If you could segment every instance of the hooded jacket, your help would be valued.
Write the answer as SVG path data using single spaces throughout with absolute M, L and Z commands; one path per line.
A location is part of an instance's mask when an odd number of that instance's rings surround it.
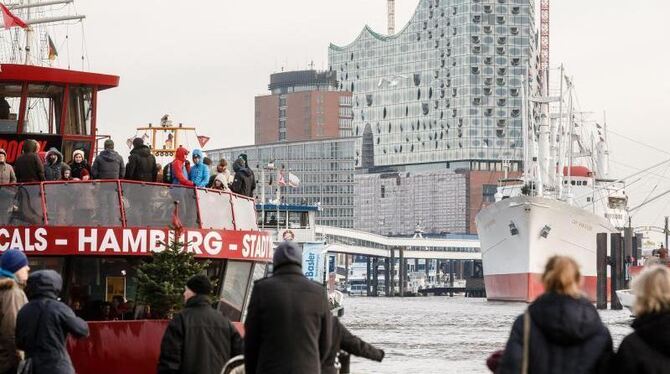
M 528 307 L 531 320 L 530 327 L 529 356 L 529 374 L 553 374 L 566 373 L 577 374 L 602 372 L 610 359 L 613 351 L 610 333 L 602 322 L 596 308 L 585 298 L 578 298 L 549 292 L 542 295 Z M 500 364 L 497 370 L 497 374 L 520 374 L 523 357 L 524 316 L 520 315 L 515 321 Z
M 190 298 L 181 312 L 177 314 L 169 324 L 162 340 L 157 374 L 219 374 L 227 361 L 233 357 L 242 353 L 242 339 L 236 328 L 232 324 L 221 312 L 213 309 L 207 296 L 203 295 L 197 295 Z
M 51 147 L 46 154 L 45 171 L 45 179 L 48 181 L 55 181 L 61 179 L 62 172 L 62 168 L 65 163 L 63 163 L 63 157 L 62 153 L 58 151 L 55 147 Z M 56 155 L 57 160 L 51 164 L 50 159 L 51 154 Z
M 16 177 L 12 166 L 6 162 L 0 162 L 0 184 L 7 184 L 16 182 Z M 6 151 L 0 147 L 0 152 L 6 156 Z
M 192 186 L 195 184 L 190 180 L 188 178 L 188 174 L 186 166 L 186 156 L 189 151 L 182 147 L 179 147 L 175 153 L 175 159 L 171 162 L 172 184 L 179 184 L 187 186 Z
M 105 149 L 96 157 L 92 166 L 91 174 L 93 179 L 123 179 L 125 175 L 125 165 L 122 157 L 113 149 Z
M 230 187 L 231 191 L 235 193 L 249 197 L 253 197 L 253 193 L 255 189 L 255 179 L 253 173 L 246 165 L 243 159 L 237 159 L 233 165 L 233 169 L 235 173 L 233 181 Z
M 0 277 L 0 373 L 15 371 L 19 361 L 19 357 L 15 341 L 16 320 L 20 309 L 28 302 L 26 295 L 14 278 L 4 277 Z
M 150 182 L 156 182 L 158 170 L 157 169 L 155 156 L 151 152 L 148 146 L 142 144 L 137 146 L 136 146 L 131 150 L 125 172 L 125 179 L 132 180 Z
M 277 374 L 310 374 L 319 373 L 327 357 L 331 343 L 331 329 L 332 317 L 330 312 L 325 288 L 319 284 L 309 280 L 303 275 L 300 263 L 299 250 L 286 247 L 294 244 L 281 243 L 277 248 L 273 257 L 274 271 L 272 276 L 255 282 L 245 321 L 245 373 L 250 374 L 272 373 Z
M 206 187 L 209 181 L 209 173 L 210 175 L 209 167 L 203 163 L 204 156 L 201 150 L 195 149 L 193 152 L 193 156 L 199 156 L 199 161 L 196 163 L 194 162 L 189 172 L 189 180 L 193 182 L 197 187 Z
M 670 366 L 670 336 L 667 331 L 670 331 L 670 313 L 667 312 L 642 315 L 634 320 L 632 326 L 635 331 L 623 339 L 615 356 L 610 372 L 615 373 L 628 373 L 651 374 L 667 373 Z
M 58 295 L 62 288 L 62 278 L 58 273 L 52 270 L 41 270 L 32 273 L 28 279 L 28 283 L 26 288 L 30 302 L 19 311 L 16 326 L 16 340 L 18 348 L 25 351 L 26 356 L 32 359 L 33 374 L 75 374 L 74 369 L 66 349 L 65 343 L 68 334 L 78 337 L 86 337 L 89 332 L 86 322 L 76 316 L 68 306 L 57 300 Z
M 22 149 L 22 153 L 15 161 L 14 169 L 18 183 L 39 182 L 45 180 L 45 175 L 43 162 L 39 158 L 37 154 L 38 147 L 38 143 L 30 138 L 24 141 Z

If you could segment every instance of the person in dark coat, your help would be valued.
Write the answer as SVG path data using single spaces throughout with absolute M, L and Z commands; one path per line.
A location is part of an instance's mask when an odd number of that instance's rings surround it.
M 157 178 L 156 159 L 155 157 L 151 152 L 149 147 L 145 145 L 142 138 L 135 138 L 133 141 L 133 148 L 130 153 L 125 173 L 125 179 L 132 180 L 150 182 L 156 182 Z
M 39 182 L 45 180 L 45 175 L 43 162 L 42 162 L 37 154 L 38 148 L 38 143 L 32 139 L 26 139 L 23 144 L 22 153 L 16 160 L 14 166 L 15 175 L 18 183 Z
M 340 321 L 338 317 L 333 317 L 332 324 L 332 345 L 321 372 L 323 374 L 337 374 L 337 370 L 335 367 L 335 360 L 341 349 L 350 354 L 376 361 L 381 362 L 385 355 L 384 351 L 375 347 L 352 334 Z
M 610 372 L 615 373 L 659 374 L 668 372 L 670 368 L 670 320 L 670 271 L 666 266 L 654 265 L 642 272 L 633 282 L 632 290 L 636 298 L 634 306 L 636 317 L 632 324 L 634 331 L 623 339 L 615 356 Z
M 274 269 L 273 276 L 256 281 L 254 285 L 245 323 L 245 374 L 271 373 L 276 374 L 310 374 L 319 373 L 330 351 L 332 330 L 331 326 L 332 320 L 325 288 L 319 284 L 309 280 L 302 273 L 302 254 L 300 249 L 290 242 L 283 242 L 276 248 L 273 258 Z
M 255 180 L 252 172 L 247 166 L 243 158 L 239 158 L 233 163 L 234 177 L 232 184 L 231 182 L 230 189 L 231 191 L 238 194 L 249 197 L 253 197 L 253 193 L 255 188 Z
M 581 278 L 577 264 L 572 258 L 565 256 L 553 256 L 548 262 L 542 277 L 545 293 L 528 306 L 529 329 L 528 354 L 527 358 L 529 374 L 557 374 L 562 373 L 581 374 L 602 372 L 611 358 L 613 348 L 610 334 L 592 303 L 582 295 L 579 285 Z M 524 357 L 524 314 L 518 317 L 513 324 L 512 331 L 496 373 L 501 374 L 520 374 Z
M 55 270 L 41 270 L 32 273 L 28 279 L 26 290 L 30 302 L 19 311 L 16 327 L 16 340 L 18 348 L 25 351 L 26 357 L 32 360 L 33 374 L 75 374 L 72 363 L 66 348 L 66 340 L 69 333 L 78 338 L 88 336 L 89 332 L 87 323 L 76 315 L 68 306 L 57 300 L 62 288 L 62 278 Z
M 104 149 L 95 159 L 91 171 L 92 179 L 123 179 L 125 175 L 125 165 L 123 159 L 114 149 L 114 143 L 110 138 L 104 141 Z
M 242 339 L 238 331 L 229 320 L 218 311 L 212 308 L 209 298 L 213 286 L 205 275 L 196 275 L 188 280 L 184 292 L 185 308 L 175 316 L 169 324 L 162 341 L 157 374 L 219 374 L 226 363 L 229 359 L 242 353 Z
M 46 154 L 44 167 L 45 173 L 45 180 L 50 181 L 56 181 L 61 179 L 61 171 L 64 164 L 63 157 L 62 153 L 58 151 L 59 150 L 52 146 Z
M 90 171 L 90 167 L 87 161 L 83 150 L 75 150 L 73 153 L 72 160 L 69 164 L 71 171 L 71 175 L 74 180 L 81 180 L 85 181 L 90 179 L 91 172 Z

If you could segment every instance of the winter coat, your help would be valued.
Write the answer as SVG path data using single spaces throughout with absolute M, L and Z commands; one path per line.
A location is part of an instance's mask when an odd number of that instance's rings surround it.
M 0 163 L 0 184 L 5 184 L 14 183 L 16 182 L 16 178 L 13 167 L 9 164 L 5 162 L 1 162 L 3 163 Z
M 643 315 L 635 319 L 632 325 L 635 331 L 623 339 L 614 358 L 610 373 L 619 373 L 659 374 L 668 372 L 670 367 L 670 336 L 668 333 L 670 330 L 670 313 L 665 313 L 659 314 L 649 314 Z
M 19 361 L 19 357 L 15 341 L 16 319 L 20 309 L 28 302 L 26 295 L 17 282 L 12 278 L 4 277 L 0 279 L 0 373 L 15 372 Z
M 229 186 L 233 181 L 233 177 L 229 170 L 227 168 L 221 173 L 217 173 L 211 176 L 209 182 L 208 187 L 210 188 L 214 188 L 214 181 L 218 179 L 219 180 L 221 181 L 224 187 L 223 189 L 225 190 L 229 190 Z
M 17 180 L 18 183 L 39 182 L 45 180 L 45 175 L 43 162 L 42 162 L 37 154 L 38 145 L 36 141 L 32 140 L 25 140 L 22 149 L 22 154 L 15 160 L 14 169 Z
M 45 179 L 48 181 L 55 181 L 61 179 L 63 165 L 67 165 L 63 161 L 63 156 L 55 147 L 51 147 L 46 154 L 46 162 L 44 166 L 45 172 Z M 57 155 L 57 160 L 50 164 L 49 157 L 53 154 Z
M 175 153 L 175 159 L 171 163 L 172 184 L 178 184 L 188 186 L 192 186 L 195 184 L 190 180 L 188 178 L 188 172 L 186 166 L 186 156 L 188 152 L 185 148 L 179 147 Z
M 105 149 L 96 157 L 92 166 L 91 173 L 92 179 L 123 179 L 125 176 L 125 165 L 122 157 L 115 151 L 111 149 Z
M 235 173 L 233 181 L 230 187 L 231 191 L 238 194 L 250 197 L 253 197 L 253 193 L 255 189 L 255 179 L 253 173 L 246 165 L 242 159 L 237 159 L 233 165 L 233 169 Z
M 242 353 L 242 338 L 231 322 L 220 312 L 212 308 L 209 299 L 204 295 L 196 295 L 187 301 L 184 310 L 177 314 L 169 324 L 162 341 L 157 374 L 189 374 L 219 374 L 227 361 L 231 358 Z
M 88 176 L 90 180 L 90 166 L 85 158 L 81 163 L 77 163 L 74 161 L 70 161 L 69 165 L 71 169 L 71 174 L 72 178 L 76 178 L 80 180 L 83 180 L 85 176 Z
M 332 324 L 332 342 L 330 350 L 321 372 L 323 374 L 336 374 L 337 372 L 334 366 L 336 357 L 340 350 L 342 350 L 350 354 L 372 360 L 381 362 L 385 355 L 384 351 L 373 346 L 354 335 L 340 322 L 338 318 L 333 317 Z
M 62 288 L 62 278 L 58 273 L 52 270 L 42 270 L 31 273 L 26 288 L 30 302 L 19 311 L 16 327 L 16 341 L 19 348 L 25 351 L 26 356 L 32 360 L 34 374 L 75 374 L 69 355 L 66 349 L 66 339 L 68 334 L 78 337 L 88 336 L 89 332 L 87 323 L 75 315 L 73 311 L 65 304 L 56 299 Z
M 156 182 L 157 176 L 156 160 L 155 156 L 151 154 L 149 147 L 145 145 L 140 145 L 142 146 L 136 147 L 131 150 L 125 172 L 125 179 L 132 180 L 150 182 Z
M 274 276 L 255 281 L 245 323 L 245 366 L 247 374 L 271 373 L 276 374 L 310 374 L 319 373 L 330 349 L 332 332 L 331 328 L 332 318 L 329 308 L 325 287 L 305 278 L 299 265 L 287 264 L 274 269 Z
M 189 180 L 193 182 L 197 187 L 206 187 L 209 181 L 209 167 L 202 162 L 204 156 L 201 150 L 195 149 L 193 152 L 193 156 L 199 155 L 200 161 L 192 165 L 189 174 Z
M 531 321 L 529 338 L 529 374 L 549 374 L 568 373 L 575 374 L 601 372 L 612 356 L 612 340 L 609 332 L 602 322 L 594 306 L 585 298 L 575 298 L 550 292 L 542 295 L 528 307 Z M 497 374 L 516 374 L 521 372 L 523 356 L 524 316 L 520 315 L 515 321 L 501 361 L 497 370 Z

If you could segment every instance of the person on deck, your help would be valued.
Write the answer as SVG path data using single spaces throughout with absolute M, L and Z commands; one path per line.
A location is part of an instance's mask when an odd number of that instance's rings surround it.
M 212 308 L 209 296 L 212 291 L 211 281 L 204 275 L 196 275 L 188 280 L 183 294 L 185 303 L 184 309 L 171 320 L 166 330 L 162 340 L 157 372 L 159 374 L 219 374 L 227 361 L 233 357 L 242 353 L 242 338 L 233 324 L 220 312 Z
M 6 151 L 0 147 L 0 184 L 16 183 L 16 176 L 14 170 L 12 166 L 6 162 Z
M 136 138 L 132 140 L 133 148 L 130 153 L 126 167 L 125 174 L 125 179 L 130 180 L 149 182 L 156 182 L 157 180 L 156 158 L 151 152 L 150 148 L 144 144 L 143 138 Z
M 670 319 L 670 270 L 665 266 L 653 265 L 643 271 L 633 282 L 632 291 L 636 298 L 634 305 L 634 312 L 636 317 L 632 324 L 634 331 L 623 339 L 614 358 L 611 373 L 632 373 L 645 374 L 666 373 L 670 367 Z
M 175 158 L 170 164 L 170 169 L 172 177 L 172 184 L 178 184 L 186 186 L 194 186 L 194 183 L 188 179 L 188 171 L 186 165 L 186 157 L 190 151 L 183 147 L 179 147 L 175 153 Z
M 192 155 L 193 164 L 189 172 L 189 180 L 193 182 L 196 187 L 206 187 L 209 181 L 209 168 L 203 161 L 203 152 L 199 149 L 194 149 Z
M 302 271 L 302 252 L 293 242 L 283 242 L 277 247 L 273 256 L 273 275 L 255 282 L 249 303 L 245 325 L 245 374 L 310 374 L 319 373 L 330 351 L 332 331 L 331 325 L 332 321 L 326 290 L 323 286 L 306 278 Z
M 44 166 L 37 153 L 39 146 L 36 140 L 30 139 L 26 139 L 23 144 L 22 153 L 16 160 L 14 166 L 15 175 L 18 183 L 40 182 L 45 180 Z
M 549 374 L 558 373 L 584 374 L 603 372 L 611 358 L 613 350 L 611 337 L 593 304 L 583 296 L 580 286 L 581 277 L 578 265 L 573 258 L 565 256 L 553 256 L 547 263 L 541 279 L 546 292 L 528 306 L 527 311 L 515 320 L 511 333 L 496 373 L 501 374 L 516 374 L 522 372 L 522 367 L 526 366 L 528 374 L 543 373 Z
M 228 162 L 224 159 L 220 159 L 216 167 L 216 173 L 210 177 L 208 187 L 215 188 L 214 186 L 215 180 L 218 175 L 222 175 L 222 181 L 224 186 L 223 190 L 229 190 L 229 186 L 233 181 L 233 177 L 228 168 Z
M 125 175 L 125 164 L 122 157 L 114 150 L 114 143 L 110 138 L 104 141 L 104 149 L 95 159 L 93 163 L 91 173 L 93 179 L 123 179 Z
M 11 249 L 4 252 L 0 257 L 0 374 L 15 374 L 21 357 L 22 353 L 17 350 L 15 337 L 16 325 L 16 321 L 19 311 L 28 301 L 23 289 L 28 277 L 29 270 L 28 261 L 24 253 L 18 249 Z
M 71 173 L 73 180 L 81 180 L 85 181 L 90 179 L 90 166 L 85 158 L 83 150 L 75 150 L 73 153 L 73 159 L 69 165 L 71 169 Z
M 48 181 L 56 181 L 61 179 L 61 171 L 64 164 L 63 160 L 63 156 L 61 152 L 60 153 L 57 148 L 53 147 L 52 146 L 46 154 L 44 167 L 45 173 L 45 179 Z
M 62 289 L 62 278 L 55 270 L 38 270 L 29 276 L 26 289 L 30 302 L 19 311 L 16 326 L 16 340 L 18 348 L 25 351 L 26 357 L 31 360 L 32 373 L 39 374 L 43 373 L 56 374 L 75 374 L 71 360 L 66 348 L 66 339 L 70 334 L 76 338 L 86 337 L 89 333 L 88 325 L 85 321 L 75 315 L 72 309 L 58 299 L 60 293 Z
M 233 165 L 233 169 L 235 173 L 233 181 L 230 186 L 230 190 L 235 193 L 249 197 L 253 197 L 253 193 L 255 188 L 255 182 L 253 172 L 247 167 L 246 163 L 243 158 L 238 158 Z

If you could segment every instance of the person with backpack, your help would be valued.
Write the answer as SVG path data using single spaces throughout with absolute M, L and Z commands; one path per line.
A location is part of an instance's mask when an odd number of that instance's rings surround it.
M 500 374 L 535 373 L 560 373 L 583 374 L 604 372 L 613 352 L 613 344 L 609 331 L 602 322 L 596 308 L 583 294 L 580 288 L 581 277 L 578 265 L 574 259 L 566 256 L 552 256 L 546 265 L 542 278 L 545 293 L 528 306 L 527 311 L 516 319 L 496 373 Z
M 253 197 L 253 193 L 255 188 L 255 182 L 253 172 L 247 167 L 246 163 L 243 158 L 238 158 L 233 165 L 233 169 L 235 173 L 233 181 L 230 186 L 230 190 L 233 192 L 244 196 Z
M 175 159 L 169 164 L 170 168 L 169 172 L 172 184 L 177 184 L 187 186 L 192 186 L 196 185 L 188 178 L 189 173 L 188 173 L 186 156 L 187 156 L 189 152 L 186 148 L 179 146 L 175 153 Z

